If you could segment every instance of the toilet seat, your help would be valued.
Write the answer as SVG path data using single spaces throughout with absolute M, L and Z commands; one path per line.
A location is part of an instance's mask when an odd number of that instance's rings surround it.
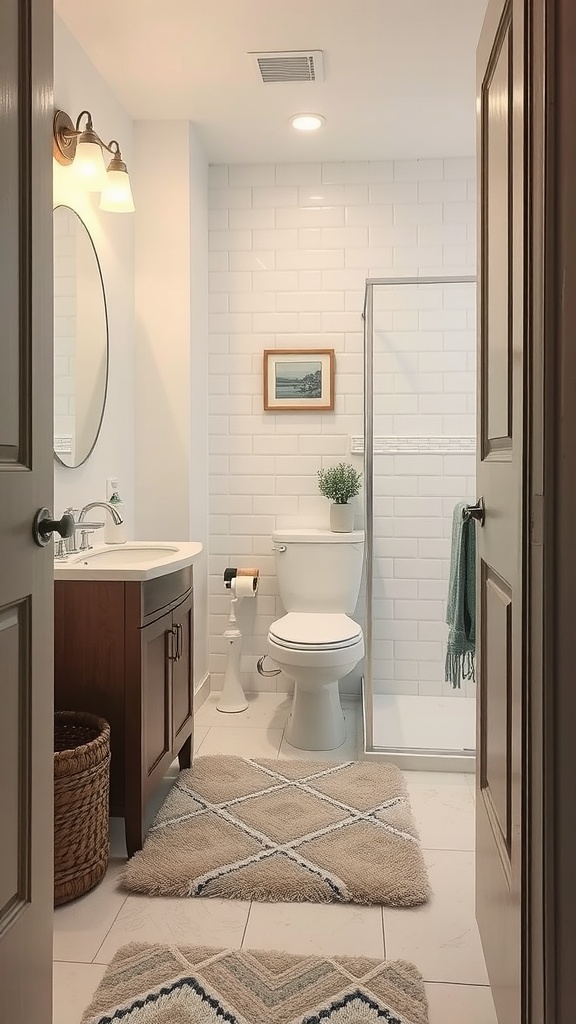
M 362 630 L 359 624 L 343 613 L 306 613 L 290 612 L 271 624 L 268 638 L 278 647 L 294 651 L 334 651 L 343 650 L 355 646 L 362 638 Z

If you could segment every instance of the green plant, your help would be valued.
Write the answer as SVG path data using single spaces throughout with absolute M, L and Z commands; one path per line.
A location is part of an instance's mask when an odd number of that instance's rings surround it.
M 332 467 L 318 471 L 318 485 L 321 494 L 337 504 L 346 504 L 352 498 L 358 494 L 360 490 L 362 474 L 349 464 L 340 463 Z

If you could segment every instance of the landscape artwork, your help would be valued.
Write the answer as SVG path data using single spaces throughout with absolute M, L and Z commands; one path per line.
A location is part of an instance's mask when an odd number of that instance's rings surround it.
M 266 350 L 264 354 L 263 377 L 264 409 L 268 411 L 331 411 L 334 406 L 334 385 L 335 365 L 334 350 Z
M 283 362 L 277 361 L 275 365 L 275 399 L 290 398 L 321 398 L 322 392 L 322 364 L 318 362 Z

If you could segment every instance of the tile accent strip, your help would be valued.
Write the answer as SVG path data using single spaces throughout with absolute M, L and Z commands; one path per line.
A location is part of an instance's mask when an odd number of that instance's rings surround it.
M 440 436 L 374 436 L 374 454 L 404 454 L 415 453 L 438 454 L 476 454 L 476 438 L 472 436 L 453 436 L 444 435 Z M 364 454 L 364 439 L 362 435 L 350 435 L 350 454 Z

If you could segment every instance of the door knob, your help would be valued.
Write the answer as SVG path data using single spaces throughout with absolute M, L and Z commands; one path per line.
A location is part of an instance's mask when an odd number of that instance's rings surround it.
M 72 515 L 65 513 L 60 520 L 56 521 L 52 519 L 52 513 L 48 508 L 42 507 L 36 512 L 33 523 L 32 531 L 35 542 L 42 547 L 47 545 L 51 537 L 54 532 L 58 533 L 62 538 L 67 538 L 73 535 L 74 529 L 74 519 Z
M 475 505 L 471 505 L 467 506 L 463 509 L 462 516 L 464 520 L 474 519 L 482 527 L 485 521 L 485 505 L 483 497 L 480 497 L 477 501 Z

